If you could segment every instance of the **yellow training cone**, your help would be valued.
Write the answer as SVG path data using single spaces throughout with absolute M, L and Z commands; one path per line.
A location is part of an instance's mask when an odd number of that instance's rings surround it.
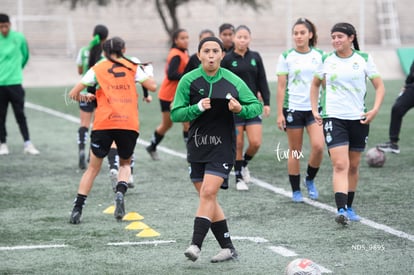
M 140 237 L 155 237 L 160 235 L 161 234 L 150 228 L 146 228 L 148 229 L 143 229 L 143 230 L 135 236 Z
M 134 222 L 130 223 L 127 227 L 126 225 L 125 229 L 132 230 L 137 230 L 148 229 L 149 227 L 149 226 L 142 222 Z
M 114 214 L 115 208 L 115 206 L 111 205 L 113 206 L 110 206 L 103 211 L 103 213 L 108 214 Z
M 124 216 L 122 220 L 124 221 L 128 221 L 141 220 L 145 218 L 136 212 L 130 212 L 128 213 Z

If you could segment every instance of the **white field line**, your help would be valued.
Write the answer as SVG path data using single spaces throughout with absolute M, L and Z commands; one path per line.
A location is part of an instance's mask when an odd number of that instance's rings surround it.
M 24 250 L 39 249 L 58 248 L 63 248 L 68 246 L 63 244 L 62 245 L 58 245 L 56 244 L 54 245 L 35 245 L 17 246 L 12 246 L 0 247 L 0 251 L 20 250 Z
M 126 246 L 143 245 L 154 245 L 163 244 L 176 243 L 176 241 L 174 240 L 158 240 L 153 241 L 149 241 L 133 242 L 125 242 L 111 243 L 107 243 L 108 246 Z
M 414 242 L 414 235 L 409 234 L 399 230 L 394 229 L 386 225 L 380 224 L 365 218 L 361 218 L 361 223 L 376 229 L 401 238 L 407 239 Z M 32 103 L 26 102 L 25 106 L 52 115 L 74 122 L 79 123 L 79 118 L 75 117 L 71 115 L 65 114 L 55 110 L 37 105 Z M 285 196 L 290 198 L 292 193 L 281 188 L 275 187 L 268 183 L 252 177 L 252 182 L 257 185 L 268 190 L 272 191 L 277 194 Z M 330 212 L 336 213 L 336 209 L 326 204 L 325 204 L 305 198 L 304 197 L 304 202 L 314 207 L 326 210 Z M 162 146 L 157 146 L 157 149 L 166 153 L 175 155 L 182 158 L 186 158 L 186 155 Z M 142 140 L 138 140 L 138 144 L 147 145 L 150 143 Z

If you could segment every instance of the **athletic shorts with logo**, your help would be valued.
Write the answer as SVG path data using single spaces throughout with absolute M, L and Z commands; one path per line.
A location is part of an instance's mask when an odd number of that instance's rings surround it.
M 356 151 L 361 152 L 365 149 L 368 139 L 369 129 L 369 125 L 360 123 L 360 120 L 346 120 L 334 118 L 323 118 L 323 128 L 325 139 L 328 149 L 335 148 L 333 147 L 348 145 L 349 147 L 349 151 Z

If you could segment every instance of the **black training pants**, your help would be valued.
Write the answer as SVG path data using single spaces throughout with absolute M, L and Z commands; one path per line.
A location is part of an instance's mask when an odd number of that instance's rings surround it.
M 25 92 L 21 84 L 16 85 L 0 86 L 0 143 L 6 143 L 7 132 L 6 127 L 6 120 L 8 108 L 9 103 L 11 103 L 15 117 L 17 123 L 18 123 L 20 131 L 24 141 L 29 141 L 29 133 L 25 115 L 24 110 L 24 102 Z
M 414 84 L 409 84 L 411 85 L 406 85 L 404 92 L 402 92 L 396 100 L 392 107 L 391 116 L 391 120 L 389 130 L 389 137 L 391 142 L 397 143 L 399 140 L 399 136 L 404 115 L 412 108 L 414 107 Z

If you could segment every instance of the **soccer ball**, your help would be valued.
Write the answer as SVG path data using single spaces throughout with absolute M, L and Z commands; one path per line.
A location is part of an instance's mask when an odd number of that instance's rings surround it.
M 303 258 L 299 258 L 292 261 L 287 265 L 286 270 L 286 275 L 321 275 L 321 271 L 318 265 L 312 261 L 308 259 Z
M 386 159 L 385 154 L 385 153 L 381 151 L 374 147 L 370 149 L 366 152 L 365 157 L 367 164 L 371 167 L 382 167 L 384 164 Z

